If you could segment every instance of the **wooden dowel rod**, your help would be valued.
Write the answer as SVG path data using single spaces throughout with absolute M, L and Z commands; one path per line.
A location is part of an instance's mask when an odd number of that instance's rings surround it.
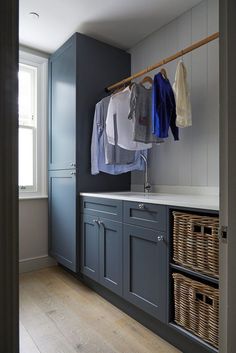
M 219 38 L 219 32 L 217 32 L 213 34 L 191 45 L 180 51 L 179 51 L 173 55 L 166 58 L 161 61 L 138 72 L 127 78 L 122 80 L 117 83 L 110 86 L 106 88 L 107 91 L 111 91 L 130 82 L 134 79 L 139 77 L 160 67 L 163 66 L 168 63 L 175 60 L 192 51 L 218 38 Z

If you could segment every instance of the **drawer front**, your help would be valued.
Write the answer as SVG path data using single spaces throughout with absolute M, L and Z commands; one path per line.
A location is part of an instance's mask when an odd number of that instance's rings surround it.
M 167 225 L 167 213 L 166 206 L 137 202 L 124 202 L 124 213 L 123 215 L 125 224 L 126 223 L 135 225 L 163 231 L 166 231 Z
M 101 217 L 121 222 L 122 220 L 122 201 L 102 198 L 96 197 L 81 197 L 81 212 L 85 214 L 89 214 L 94 216 Z

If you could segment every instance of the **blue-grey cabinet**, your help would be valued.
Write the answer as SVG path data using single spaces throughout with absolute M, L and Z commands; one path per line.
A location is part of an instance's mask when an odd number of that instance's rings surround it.
M 122 287 L 123 283 L 122 278 L 122 223 L 107 219 L 89 215 L 87 214 L 81 214 L 81 247 L 82 251 L 81 260 L 81 272 L 88 277 L 98 282 L 112 291 L 118 294 L 122 295 Z
M 156 318 L 164 322 L 167 322 L 167 295 L 166 291 L 167 285 L 167 256 L 166 235 L 164 232 L 137 226 L 124 224 L 123 242 L 124 266 L 124 295 L 125 299 Z
M 156 322 L 156 331 L 158 331 L 158 323 L 152 319 L 157 319 L 166 324 L 167 338 L 176 333 L 169 328 L 171 327 L 184 334 L 185 338 L 182 348 L 187 352 L 191 351 L 192 346 L 194 351 L 215 351 L 191 334 L 171 322 L 168 313 L 169 309 L 173 310 L 170 300 L 173 289 L 170 280 L 168 237 L 168 231 L 170 219 L 170 210 L 167 206 L 154 204 L 133 202 L 98 197 L 83 196 L 80 203 L 81 207 L 82 239 L 82 273 L 117 294 L 123 299 L 149 315 L 144 317 L 144 322 L 153 328 Z M 140 321 L 140 311 L 131 307 L 131 312 L 136 314 Z M 184 271 L 171 264 L 171 268 L 180 272 Z M 175 342 L 182 337 L 176 335 Z M 192 340 L 187 343 L 187 335 Z M 119 303 L 124 307 L 124 301 Z M 116 297 L 116 303 L 120 301 Z M 192 273 L 196 278 L 196 273 Z M 209 281 L 209 277 L 204 279 Z
M 98 221 L 95 217 L 88 215 L 83 215 L 81 218 L 81 247 L 82 251 L 81 258 L 81 272 L 93 280 L 98 281 L 99 279 L 99 228 Z
M 49 206 L 50 210 L 49 219 L 50 254 L 54 256 L 59 263 L 74 271 L 79 268 L 80 258 L 80 246 L 79 242 L 80 236 L 80 227 L 78 217 L 80 205 L 79 193 L 83 191 L 118 191 L 130 189 L 130 173 L 115 176 L 102 173 L 95 176 L 91 175 L 91 154 L 90 149 L 95 105 L 106 95 L 105 88 L 110 84 L 130 75 L 130 54 L 124 51 L 79 33 L 76 33 L 49 57 L 49 153 L 48 164 L 50 173 L 49 180 Z M 65 179 L 61 179 L 61 187 L 58 186 L 59 180 L 55 181 L 51 179 L 52 171 L 58 171 L 57 175 L 64 175 L 62 170 L 69 171 L 64 173 L 74 173 L 73 184 L 73 194 L 67 191 L 69 187 Z M 63 215 L 63 194 L 65 199 Z M 66 205 L 71 205 L 67 210 Z M 56 203 L 62 200 L 62 204 Z
M 166 206 L 114 200 L 103 198 L 85 196 L 81 198 L 82 225 L 82 273 L 98 282 L 102 285 L 124 298 L 147 313 L 163 322 L 167 322 L 167 261 L 168 257 L 167 248 L 167 211 Z
M 50 233 L 49 242 L 49 252 L 51 256 L 55 257 L 58 262 L 73 271 L 76 271 L 77 267 L 76 255 L 77 249 L 77 240 L 75 236 L 76 230 L 76 176 L 74 171 L 68 170 L 61 170 L 57 171 L 50 171 L 49 174 L 49 218 L 49 229 Z
M 106 287 L 117 294 L 122 295 L 123 279 L 122 275 L 123 263 L 123 251 L 122 246 L 123 242 L 122 231 L 122 223 L 102 218 L 99 222 L 100 232 L 100 251 L 99 255 L 100 261 L 100 277 L 99 282 Z
M 49 137 L 49 170 L 68 169 L 74 168 L 76 163 L 76 49 L 75 36 L 73 39 L 69 41 L 53 55 L 51 57 L 49 61 Z

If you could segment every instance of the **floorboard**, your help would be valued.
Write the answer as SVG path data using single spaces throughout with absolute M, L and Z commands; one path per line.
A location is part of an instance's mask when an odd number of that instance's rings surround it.
M 133 319 L 78 281 L 62 269 L 58 267 L 52 267 L 40 271 L 22 274 L 20 276 L 20 353 L 141 353 L 179 353 L 181 352 Z

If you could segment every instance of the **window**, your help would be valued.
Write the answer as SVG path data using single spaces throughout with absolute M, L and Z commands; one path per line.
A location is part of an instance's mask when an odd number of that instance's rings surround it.
M 36 178 L 37 170 L 36 155 L 37 137 L 37 68 L 29 65 L 21 64 L 19 66 L 19 187 L 21 191 L 26 190 L 35 192 L 37 189 L 37 176 Z
M 47 59 L 38 56 L 30 53 L 20 52 L 19 75 L 19 189 L 20 197 L 35 197 L 46 196 L 46 158 L 47 154 L 46 141 L 46 107 L 47 103 L 46 99 L 47 95 Z

